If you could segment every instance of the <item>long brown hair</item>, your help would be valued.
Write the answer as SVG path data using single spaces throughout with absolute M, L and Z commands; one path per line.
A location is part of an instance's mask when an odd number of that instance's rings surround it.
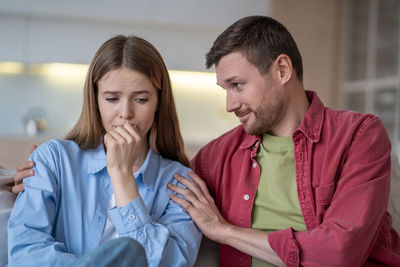
M 65 139 L 74 141 L 79 145 L 81 149 L 87 149 L 97 147 L 105 130 L 102 124 L 97 102 L 98 88 L 98 82 L 107 72 L 122 67 L 137 71 L 147 76 L 158 91 L 158 109 L 156 112 L 153 124 L 148 134 L 149 145 L 158 153 L 165 158 L 178 161 L 187 166 L 191 165 L 184 151 L 184 145 L 179 126 L 169 75 L 163 59 L 155 47 L 145 40 L 136 36 L 129 36 L 119 35 L 110 39 L 103 44 L 96 53 L 89 67 L 84 87 L 84 96 L 81 114 L 78 121 L 71 131 L 66 135 Z

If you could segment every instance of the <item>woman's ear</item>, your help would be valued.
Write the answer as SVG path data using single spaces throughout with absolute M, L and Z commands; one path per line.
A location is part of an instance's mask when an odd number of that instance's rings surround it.
M 281 84 L 286 84 L 291 78 L 293 73 L 293 69 L 291 59 L 285 54 L 280 54 L 276 59 L 274 63 L 275 66 L 276 64 L 276 72 L 278 77 L 277 77 Z

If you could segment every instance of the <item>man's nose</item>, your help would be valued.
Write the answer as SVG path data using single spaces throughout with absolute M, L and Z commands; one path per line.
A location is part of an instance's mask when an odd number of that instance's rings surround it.
M 233 112 L 238 109 L 240 108 L 240 102 L 239 102 L 237 97 L 234 93 L 227 91 L 226 98 L 226 111 L 229 112 Z

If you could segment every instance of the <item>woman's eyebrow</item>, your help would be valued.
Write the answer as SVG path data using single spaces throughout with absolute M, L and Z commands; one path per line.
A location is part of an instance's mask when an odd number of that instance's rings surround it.
M 138 90 L 140 91 L 135 91 L 131 93 L 135 95 L 140 94 L 150 94 L 150 91 L 146 90 Z
M 116 90 L 107 90 L 102 92 L 104 94 L 120 94 L 123 92 Z M 130 94 L 150 94 L 150 91 L 146 90 L 136 90 L 138 91 L 134 91 Z
M 121 92 L 117 91 L 113 91 L 107 90 L 108 91 L 103 91 L 102 94 L 118 94 Z

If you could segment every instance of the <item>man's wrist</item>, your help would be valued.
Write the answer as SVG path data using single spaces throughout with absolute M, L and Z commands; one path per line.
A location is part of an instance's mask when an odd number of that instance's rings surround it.
M 225 223 L 220 223 L 218 227 L 216 227 L 216 240 L 217 242 L 222 244 L 229 245 L 231 242 L 234 235 L 234 230 L 235 226 L 227 222 L 223 222 Z

